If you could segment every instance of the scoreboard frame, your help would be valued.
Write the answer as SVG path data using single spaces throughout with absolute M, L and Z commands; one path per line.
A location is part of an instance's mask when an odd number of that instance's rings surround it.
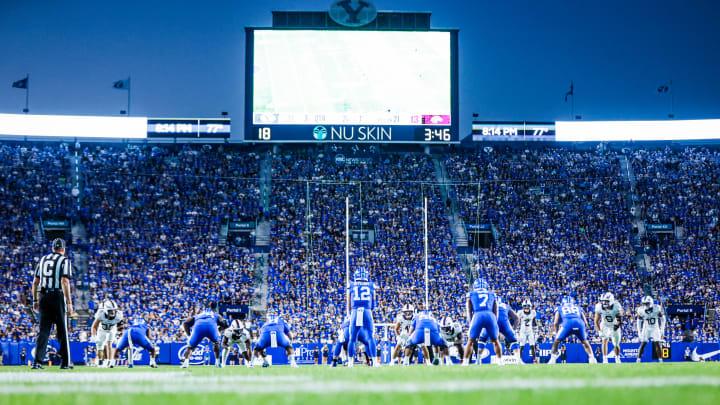
M 245 94 L 243 143 L 367 143 L 448 145 L 460 143 L 459 124 L 459 79 L 458 44 L 458 29 L 375 29 L 371 30 L 359 28 L 351 29 L 339 27 L 307 28 L 245 27 L 246 38 L 245 59 Z M 450 34 L 450 125 L 395 125 L 379 124 L 357 125 L 331 124 L 315 124 L 305 125 L 289 124 L 257 125 L 253 123 L 254 77 L 254 31 L 270 31 L 346 31 L 369 32 L 446 32 Z M 352 135 L 352 139 L 327 139 L 334 134 Z

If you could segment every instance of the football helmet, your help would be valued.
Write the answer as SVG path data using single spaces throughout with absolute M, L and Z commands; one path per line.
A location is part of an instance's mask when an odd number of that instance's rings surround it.
M 369 274 L 368 270 L 364 267 L 359 267 L 355 270 L 354 275 L 354 281 L 358 282 L 359 281 L 368 281 L 369 279 Z
M 600 298 L 600 302 L 603 308 L 608 308 L 614 301 L 614 297 L 612 293 L 609 292 L 603 293 Z
M 651 307 L 653 305 L 654 301 L 652 297 L 650 296 L 646 296 L 642 299 L 641 303 L 647 308 Z
M 241 321 L 237 319 L 236 319 L 231 322 L 229 329 L 230 329 L 233 339 L 237 340 L 242 336 L 244 327 Z
M 524 299 L 522 303 L 522 308 L 525 309 L 530 309 L 532 308 L 532 304 L 530 300 L 528 299 Z
M 410 304 L 407 304 L 402 307 L 401 311 L 405 320 L 410 320 L 413 318 L 415 314 L 415 310 L 414 306 Z
M 489 286 L 487 282 L 484 278 L 477 278 L 473 283 L 473 290 L 487 291 L 489 288 Z
M 562 297 L 561 303 L 564 305 L 569 305 L 567 304 L 574 305 L 575 303 L 575 299 L 573 296 L 569 295 Z
M 105 312 L 106 315 L 108 319 L 114 319 L 117 314 L 117 310 L 118 310 L 117 304 L 112 300 L 106 300 L 103 304 L 102 308 Z
M 448 316 L 444 316 L 441 320 L 439 325 L 442 332 L 449 334 L 452 332 L 454 324 L 453 320 Z

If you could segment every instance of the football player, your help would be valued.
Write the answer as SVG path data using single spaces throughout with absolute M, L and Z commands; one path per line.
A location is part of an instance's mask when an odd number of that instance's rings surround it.
M 269 363 L 267 362 L 265 350 L 268 347 L 281 347 L 285 348 L 291 368 L 297 368 L 298 366 L 294 357 L 294 350 L 292 344 L 292 335 L 290 325 L 273 310 L 268 310 L 267 315 L 267 319 L 260 329 L 260 337 L 254 349 L 252 358 L 250 362 L 254 365 L 254 360 L 260 355 L 263 359 L 263 367 L 268 367 Z
M 100 307 L 95 315 L 95 319 L 91 327 L 91 340 L 96 343 L 98 359 L 98 367 L 103 368 L 108 367 L 113 368 L 115 364 L 115 358 L 112 343 L 115 339 L 117 334 L 117 326 L 123 319 L 122 311 L 119 310 L 115 302 L 111 300 L 106 300 Z
M 439 365 L 448 354 L 448 347 L 446 342 L 440 335 L 439 327 L 437 321 L 428 310 L 423 310 L 414 318 L 407 346 L 405 350 L 405 357 L 403 365 L 409 365 L 410 356 L 417 346 L 423 346 L 428 350 L 422 350 L 428 360 L 432 354 L 433 347 L 439 347 L 440 357 L 432 360 L 432 365 Z
M 349 337 L 349 326 L 350 318 L 346 317 L 338 331 L 337 341 L 333 351 L 333 360 L 329 367 L 336 367 L 339 362 L 347 362 L 347 359 L 350 354 L 347 350 Z M 368 345 L 365 340 L 365 336 L 359 336 L 357 345 L 358 347 L 362 346 L 361 352 L 365 353 L 366 358 L 369 358 L 365 351 Z
M 449 344 L 455 346 L 458 352 L 458 357 L 462 360 L 464 350 L 462 345 L 463 341 L 463 329 L 459 322 L 453 321 L 451 317 L 446 316 L 441 319 L 439 326 L 440 326 L 440 336 Z M 451 365 L 452 361 L 449 355 L 445 357 L 446 365 Z
M 645 347 L 649 340 L 652 339 L 654 348 L 659 362 L 663 362 L 661 354 L 662 331 L 664 331 L 665 325 L 665 318 L 663 314 L 662 306 L 655 304 L 652 296 L 645 296 L 641 302 L 641 306 L 637 308 L 637 331 L 641 342 L 638 353 L 637 362 L 641 362 L 642 355 Z
M 228 327 L 228 323 L 217 312 L 217 302 L 211 302 L 198 314 L 187 318 L 182 325 L 188 339 L 187 348 L 181 368 L 187 368 L 189 365 L 189 360 L 195 348 L 206 338 L 213 343 L 213 351 L 216 359 L 215 363 L 216 367 L 221 367 L 220 346 L 220 336 L 219 329 L 224 329 Z
M 375 301 L 375 284 L 369 281 L 369 273 L 365 267 L 359 267 L 354 273 L 354 281 L 350 284 L 349 289 L 350 293 L 348 297 L 349 303 L 351 309 L 347 352 L 348 350 L 348 367 L 353 367 L 354 361 L 355 345 L 361 335 L 367 343 L 367 352 L 373 359 L 373 367 L 381 367 L 381 360 L 377 353 L 377 346 L 374 337 L 374 322 L 372 314 L 373 305 Z
M 136 317 L 132 322 L 125 330 L 119 344 L 116 349 L 115 354 L 115 359 L 125 350 L 129 348 L 127 358 L 128 364 L 128 368 L 133 368 L 133 360 L 134 346 L 139 346 L 147 350 L 150 355 L 150 367 L 157 368 L 155 357 L 157 353 L 157 350 L 151 342 L 150 337 L 150 329 L 144 317 Z
M 495 294 L 490 290 L 486 279 L 479 278 L 474 281 L 471 291 L 467 294 L 466 307 L 468 317 L 470 320 L 469 338 L 464 351 L 464 357 L 463 366 L 468 366 L 470 362 L 477 340 L 483 329 L 487 330 L 486 338 L 490 340 L 493 344 L 498 361 L 497 365 L 503 365 L 502 353 L 498 338 L 498 305 Z M 477 364 L 481 364 L 479 356 Z
M 221 367 L 225 367 L 227 363 L 227 359 L 230 353 L 232 346 L 237 346 L 238 351 L 246 361 L 247 368 L 252 368 L 250 351 L 251 343 L 251 336 L 249 331 L 244 326 L 240 320 L 236 319 L 231 322 L 229 327 L 224 331 L 221 343 L 222 348 Z
M 500 297 L 496 295 L 498 307 L 498 332 L 503 335 L 506 343 L 510 345 L 510 352 L 515 356 L 519 363 L 523 363 L 520 357 L 519 347 L 515 333 L 510 321 L 511 318 L 517 321 L 518 317 L 514 310 L 504 303 Z M 478 350 L 481 355 L 481 359 L 485 358 L 490 353 L 485 349 L 487 342 L 488 330 L 484 329 L 480 335 L 478 342 Z
M 560 342 L 570 335 L 575 335 L 581 342 L 589 358 L 589 363 L 593 364 L 597 363 L 586 335 L 587 320 L 582 310 L 576 303 L 574 297 L 568 295 L 563 298 L 560 305 L 555 312 L 553 327 L 553 333 L 557 332 L 552 346 L 550 359 L 547 364 L 555 364 L 559 354 L 558 349 Z
M 392 357 L 389 365 L 394 367 L 396 360 L 398 360 L 403 350 L 407 343 L 415 314 L 415 310 L 414 306 L 410 304 L 406 304 L 401 309 L 396 318 L 396 322 L 394 327 L 394 331 L 396 336 L 396 344 L 393 350 Z
M 608 341 L 611 340 L 613 344 L 613 348 L 615 356 L 615 363 L 621 363 L 621 354 L 619 345 L 621 336 L 621 332 L 620 328 L 622 324 L 623 309 L 619 302 L 615 301 L 613 294 L 609 292 L 602 294 L 599 301 L 595 307 L 595 313 L 594 322 L 597 329 L 602 340 L 602 347 L 603 363 L 608 363 Z
M 522 310 L 517 314 L 520 322 L 519 335 L 519 339 L 520 355 L 526 344 L 529 344 L 533 363 L 537 362 L 536 357 L 536 351 L 535 349 L 536 339 L 534 327 L 536 325 L 537 319 L 536 312 L 530 300 L 529 299 L 525 299 L 522 304 Z

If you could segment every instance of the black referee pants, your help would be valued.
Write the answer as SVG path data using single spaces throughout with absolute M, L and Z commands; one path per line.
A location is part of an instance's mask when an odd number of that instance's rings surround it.
M 56 334 L 60 345 L 60 349 L 58 353 L 62 358 L 61 366 L 69 366 L 70 356 L 67 322 L 65 309 L 64 294 L 60 291 L 51 291 L 40 294 L 39 309 L 40 313 L 39 317 L 40 327 L 39 333 L 36 342 L 34 364 L 41 364 L 46 354 L 46 350 L 49 337 L 53 323 L 56 328 Z

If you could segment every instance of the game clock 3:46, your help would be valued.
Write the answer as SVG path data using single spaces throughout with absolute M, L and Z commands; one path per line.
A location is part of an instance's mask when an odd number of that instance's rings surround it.
M 415 130 L 415 140 L 421 142 L 450 142 L 452 137 L 451 136 L 451 128 L 437 128 L 417 127 Z

